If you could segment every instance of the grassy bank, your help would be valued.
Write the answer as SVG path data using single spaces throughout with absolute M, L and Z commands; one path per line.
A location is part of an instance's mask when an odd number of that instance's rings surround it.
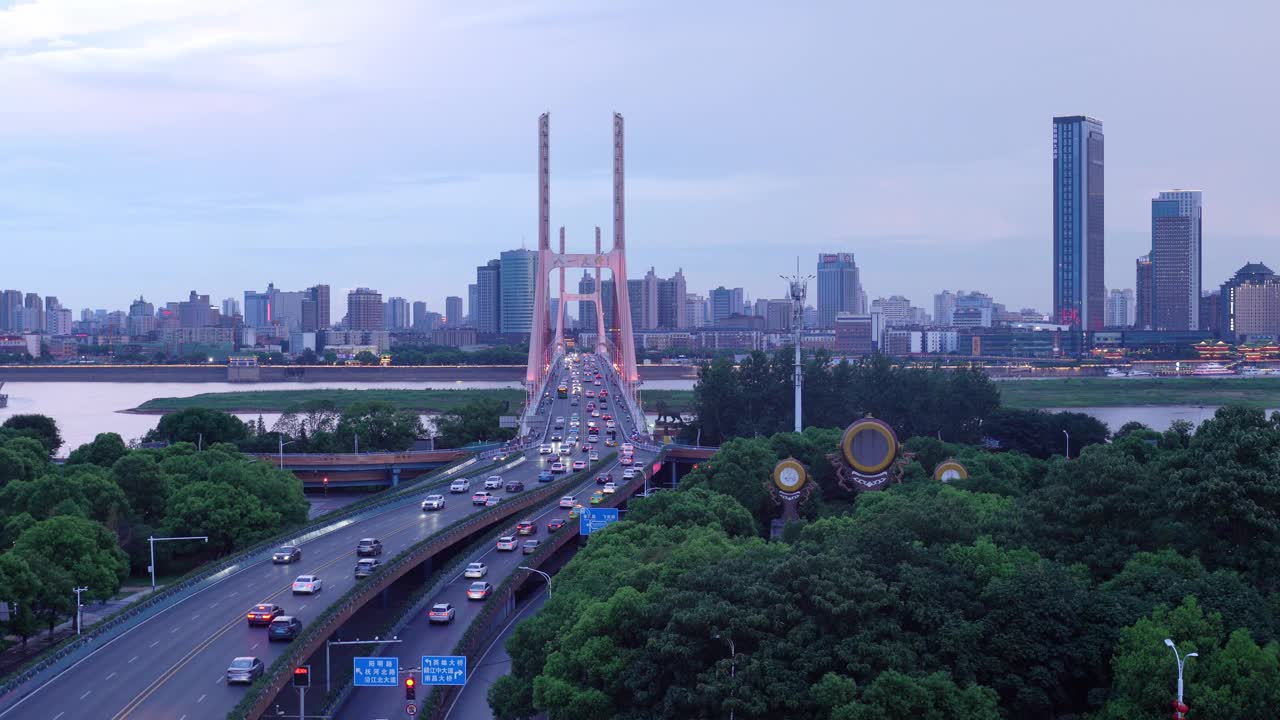
M 212 409 L 236 413 L 281 412 L 301 403 L 319 400 L 331 401 L 340 410 L 358 402 L 379 401 L 389 402 L 399 408 L 428 413 L 446 412 L 478 398 L 497 399 L 509 402 L 514 413 L 523 405 L 524 391 L 513 389 L 414 390 L 379 389 L 365 390 L 321 389 L 301 389 L 297 390 L 207 393 L 186 397 L 155 398 L 140 405 L 134 412 L 160 414 L 188 408 Z M 652 410 L 660 399 L 671 409 L 687 410 L 692 405 L 692 390 L 654 390 L 642 392 L 642 396 L 647 408 Z
M 1011 381 L 998 383 L 1003 405 L 1015 408 L 1051 408 L 1184 405 L 1202 406 L 1218 406 L 1226 404 L 1240 404 L 1261 408 L 1280 408 L 1280 378 L 1256 378 L 1096 378 Z
M 297 390 L 205 393 L 187 397 L 154 398 L 141 405 L 134 411 L 148 413 L 163 413 L 189 408 L 213 409 L 228 412 L 282 412 L 301 403 L 321 400 L 331 402 L 340 410 L 359 402 L 378 401 L 390 403 L 398 408 L 414 410 L 426 413 L 444 412 L 481 397 L 509 401 L 514 411 L 524 404 L 524 392 L 516 389 L 447 390 L 374 389 L 366 390 L 322 389 L 301 389 Z

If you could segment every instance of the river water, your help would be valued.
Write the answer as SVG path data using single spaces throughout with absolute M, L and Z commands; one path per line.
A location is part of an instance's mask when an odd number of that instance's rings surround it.
M 502 389 L 523 387 L 517 382 L 456 381 L 452 382 L 400 382 L 384 383 L 362 382 L 308 383 L 285 382 L 277 383 L 125 383 L 99 382 L 51 382 L 5 383 L 3 390 L 9 397 L 8 407 L 0 409 L 0 422 L 14 414 L 37 413 L 51 416 L 58 424 L 65 443 L 59 453 L 65 456 L 70 450 L 90 441 L 100 432 L 116 432 L 128 441 L 142 436 L 155 427 L 161 416 L 121 412 L 134 408 L 151 399 L 161 397 L 184 397 L 207 393 L 280 390 L 335 389 Z M 643 389 L 672 390 L 692 389 L 693 380 L 659 380 L 644 383 Z M 276 413 L 261 413 L 269 429 L 280 416 Z M 243 420 L 256 420 L 259 413 L 240 415 Z M 430 416 L 424 416 L 424 421 L 430 423 Z

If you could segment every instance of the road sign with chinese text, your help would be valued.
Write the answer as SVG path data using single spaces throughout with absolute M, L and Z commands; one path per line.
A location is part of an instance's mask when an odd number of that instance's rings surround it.
M 354 687 L 397 687 L 399 683 L 399 657 L 354 657 L 353 662 L 353 669 Z
M 437 685 L 466 685 L 466 656 L 421 656 L 422 683 L 424 686 Z
M 580 535 L 589 535 L 593 532 L 600 530 L 619 520 L 619 510 L 615 508 L 584 508 L 580 516 Z

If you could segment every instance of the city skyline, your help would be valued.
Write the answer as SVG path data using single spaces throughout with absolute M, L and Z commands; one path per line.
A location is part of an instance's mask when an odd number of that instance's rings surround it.
M 0 226 L 8 267 L 22 267 L 20 278 L 0 277 L 1 286 L 56 288 L 67 307 L 126 307 L 141 287 L 149 297 L 181 298 L 195 285 L 215 298 L 236 297 L 245 287 L 306 287 L 322 277 L 338 296 L 369 285 L 389 296 L 424 299 L 438 313 L 449 295 L 465 297 L 471 267 L 506 249 L 535 246 L 533 118 L 547 108 L 559 117 L 552 224 L 570 227 L 572 245 L 597 223 L 609 136 L 599 126 L 611 109 L 628 113 L 632 262 L 636 267 L 681 268 L 697 293 L 730 281 L 755 299 L 782 295 L 778 271 L 824 250 L 855 253 L 868 297 L 902 294 L 924 304 L 940 287 L 976 287 L 1012 306 L 1052 309 L 1046 272 L 1007 273 L 1005 267 L 1048 267 L 1051 230 L 1045 123 L 1056 114 L 1081 113 L 1102 119 L 1110 136 L 1106 228 L 1106 288 L 1132 287 L 1132 261 L 1150 248 L 1150 198 L 1171 187 L 1200 187 L 1213 198 L 1212 222 L 1205 235 L 1204 286 L 1213 288 L 1278 243 L 1280 222 L 1269 202 L 1265 153 L 1278 99 L 1256 91 L 1250 70 L 1267 63 L 1265 32 L 1280 16 L 1275 7 L 1154 13 L 1155 4 L 1098 5 L 1108 22 L 1081 47 L 1033 8 L 936 9 L 938 24 L 967 32 L 920 36 L 903 9 L 818 7 L 805 14 L 714 4 L 685 9 L 680 28 L 638 5 L 502 5 L 485 15 L 392 2 L 368 8 L 315 2 L 307 9 L 120 3 L 113 14 L 79 14 L 71 26 L 55 12 L 63 0 L 42 0 L 0 9 L 0 79 L 25 100 L 0 129 Z M 1178 74 L 1152 74 L 1150 67 L 1180 62 L 1178 38 L 1195 38 L 1201 54 Z M 495 46 L 538 49 L 519 67 L 484 59 Z M 200 273 L 154 272 L 138 259 L 200 266 Z M 873 59 L 898 54 L 908 42 L 912 61 L 877 66 Z M 482 40 L 464 46 L 448 36 L 460 27 Z M 719 28 L 716 53 L 702 47 L 708 28 Z M 1213 42 L 1215 28 L 1230 26 L 1234 43 Z M 447 78 L 463 67 L 473 82 L 462 88 Z M 1199 103 L 1177 102 L 1188 85 L 1198 87 Z M 434 44 L 396 29 L 424 26 Z M 665 47 L 663 63 L 650 63 L 650 47 Z M 103 105 L 102 88 L 129 101 Z M 601 58 L 599 68 L 581 68 L 583 54 Z M 891 111 L 854 112 L 868 100 Z M 1027 59 L 1013 68 L 1003 58 L 1015 51 Z M 476 93 L 471 87 L 511 88 L 511 93 Z M 425 60 L 440 73 L 416 73 Z

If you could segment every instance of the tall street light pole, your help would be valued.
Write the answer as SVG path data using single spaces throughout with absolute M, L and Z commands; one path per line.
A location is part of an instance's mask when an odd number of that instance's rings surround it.
M 283 450 L 286 445 L 294 444 L 297 440 L 292 440 L 288 442 L 283 442 L 283 436 L 278 436 L 279 444 L 279 469 L 283 470 Z
M 1064 429 L 1063 433 L 1066 439 L 1066 446 L 1065 451 L 1066 459 L 1070 459 L 1070 437 L 1068 431 Z
M 731 668 L 730 676 L 733 689 L 736 690 L 736 648 L 734 642 L 731 637 L 723 637 L 718 633 L 713 636 L 716 639 L 723 639 L 727 641 L 730 650 Z M 731 703 L 729 720 L 734 720 L 735 712 L 734 706 Z
M 1184 669 L 1185 661 L 1194 657 L 1198 657 L 1198 653 L 1193 652 L 1183 656 L 1180 655 L 1172 639 L 1166 638 L 1163 642 L 1174 652 L 1177 665 L 1177 700 L 1176 717 L 1180 718 L 1185 717 L 1182 710 L 1184 689 Z
M 206 536 L 187 536 L 183 537 L 148 537 L 150 552 L 150 568 L 152 591 L 154 593 L 157 587 L 156 578 L 156 566 L 154 552 L 155 542 L 190 540 L 201 540 L 207 543 L 209 538 Z
M 541 575 L 546 580 L 547 586 L 547 593 L 549 599 L 551 596 L 551 591 L 552 579 L 550 575 L 540 570 L 525 566 L 518 566 L 517 569 L 524 570 Z
M 81 593 L 88 591 L 89 587 L 76 587 L 72 589 L 76 596 L 76 634 L 80 636 L 82 627 L 81 598 Z

